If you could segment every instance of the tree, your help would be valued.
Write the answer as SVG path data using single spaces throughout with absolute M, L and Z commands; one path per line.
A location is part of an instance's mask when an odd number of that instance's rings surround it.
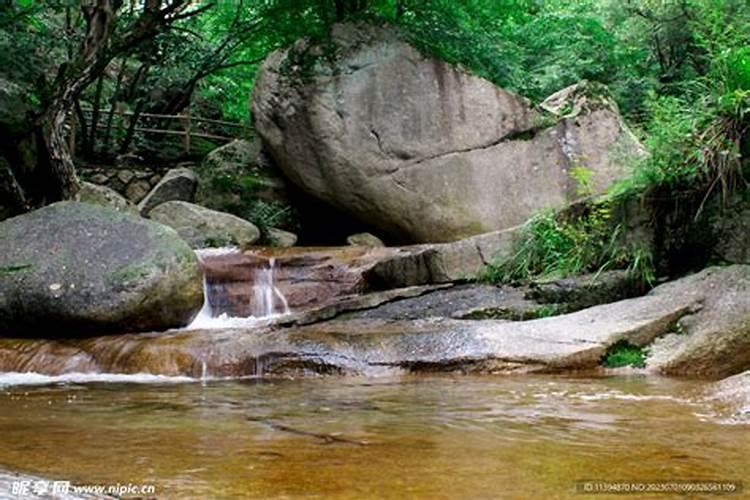
M 74 198 L 80 188 L 73 161 L 66 139 L 65 123 L 74 103 L 85 89 L 100 78 L 114 59 L 128 53 L 171 27 L 174 23 L 197 15 L 212 7 L 213 3 L 191 8 L 190 0 L 147 0 L 138 8 L 133 1 L 127 10 L 123 8 L 123 0 L 80 0 L 80 12 L 83 28 L 78 47 L 69 59 L 60 65 L 51 84 L 40 83 L 42 87 L 39 110 L 30 120 L 27 136 L 18 141 L 18 145 L 26 148 L 25 153 L 9 144 L 4 147 L 10 180 L 0 184 L 0 189 L 11 190 L 2 197 L 22 206 L 14 207 L 17 212 L 56 201 Z M 19 165 L 19 157 L 28 155 L 29 148 L 33 150 L 34 175 L 30 183 L 28 175 L 17 175 L 19 170 L 30 166 Z M 122 20 L 130 21 L 120 26 Z

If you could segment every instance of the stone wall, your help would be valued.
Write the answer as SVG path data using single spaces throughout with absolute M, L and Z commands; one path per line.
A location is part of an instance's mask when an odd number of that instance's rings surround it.
M 157 166 L 143 165 L 118 165 L 114 166 L 80 166 L 77 171 L 83 180 L 108 187 L 118 192 L 132 202 L 136 204 L 142 200 L 161 179 L 166 172 L 176 165 L 161 165 Z

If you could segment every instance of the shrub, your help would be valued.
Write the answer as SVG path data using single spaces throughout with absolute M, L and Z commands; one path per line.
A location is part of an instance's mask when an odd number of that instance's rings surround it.
M 646 358 L 647 354 L 646 350 L 623 340 L 616 343 L 609 348 L 603 357 L 601 362 L 604 367 L 611 368 L 616 368 L 628 366 L 639 368 L 644 368 L 646 365 Z

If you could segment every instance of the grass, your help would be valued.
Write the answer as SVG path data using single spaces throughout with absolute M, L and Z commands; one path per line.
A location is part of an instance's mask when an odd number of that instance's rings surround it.
M 604 199 L 592 203 L 581 216 L 569 217 L 550 211 L 539 214 L 529 221 L 514 244 L 511 256 L 500 259 L 486 266 L 480 278 L 490 283 L 510 283 L 525 282 L 539 278 L 557 278 L 591 272 L 597 273 L 612 269 L 626 269 L 632 279 L 646 287 L 654 282 L 653 258 L 648 248 L 643 245 L 623 242 L 623 227 L 612 220 L 610 201 Z
M 646 364 L 647 351 L 643 348 L 634 345 L 624 340 L 616 343 L 609 348 L 603 357 L 601 364 L 607 368 L 617 368 L 629 366 L 637 368 L 644 368 Z

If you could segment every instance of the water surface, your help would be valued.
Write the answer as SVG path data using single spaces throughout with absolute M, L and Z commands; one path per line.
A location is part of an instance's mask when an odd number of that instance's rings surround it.
M 584 498 L 575 492 L 575 481 L 584 479 L 645 480 L 707 479 L 740 480 L 750 477 L 750 433 L 745 425 L 723 425 L 710 416 L 710 410 L 698 397 L 702 384 L 643 376 L 622 376 L 595 378 L 531 377 L 412 376 L 395 378 L 325 378 L 301 380 L 253 380 L 198 382 L 151 379 L 149 384 L 88 382 L 0 386 L 0 467 L 81 483 L 139 483 L 156 485 L 159 498 L 377 497 L 478 498 Z

